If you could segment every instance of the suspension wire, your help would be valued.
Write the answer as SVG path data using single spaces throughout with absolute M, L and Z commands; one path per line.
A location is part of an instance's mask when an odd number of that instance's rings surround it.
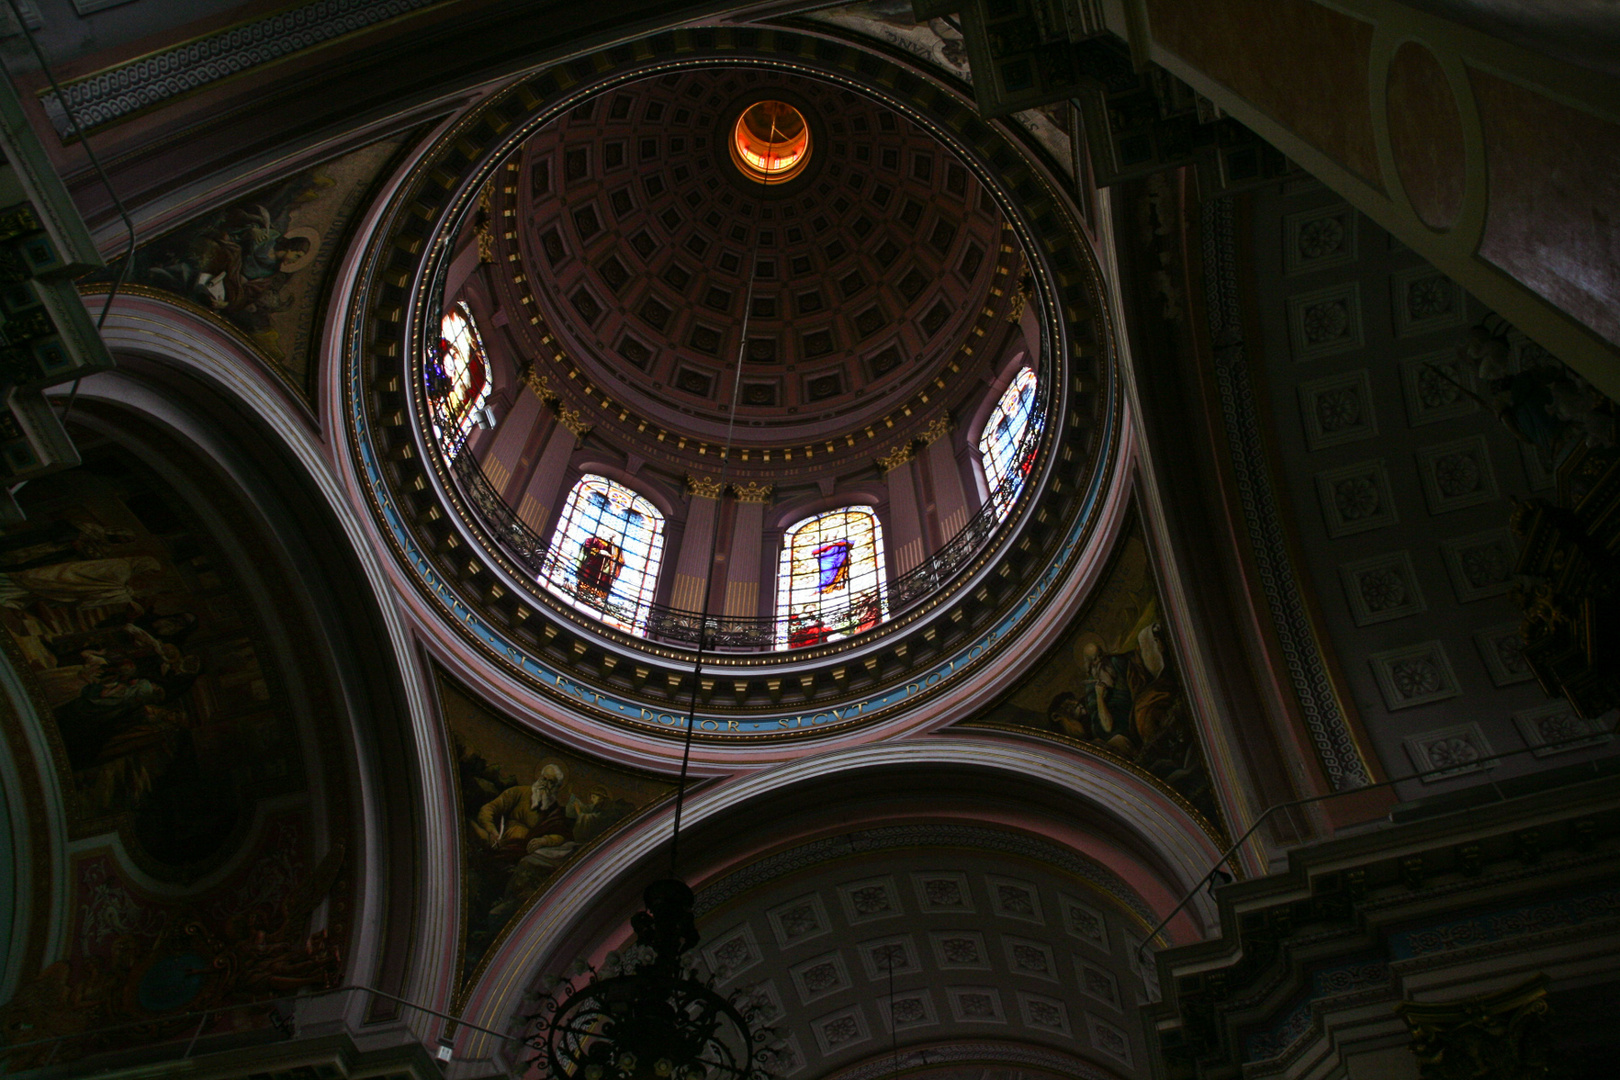
M 682 756 L 674 809 L 670 855 L 670 877 L 678 877 L 678 843 L 695 723 L 695 716 L 701 685 L 701 669 L 708 637 L 709 611 L 720 528 L 719 499 L 723 499 L 734 435 L 736 413 L 740 392 L 741 374 L 748 342 L 747 337 L 758 268 L 758 245 L 749 272 L 724 445 L 721 454 L 716 515 L 711 532 L 701 603 L 698 612 L 699 623 L 697 649 L 694 657 L 691 693 L 683 739 Z M 775 142 L 777 123 L 774 113 L 771 118 L 771 143 Z M 762 198 L 769 185 L 768 173 L 761 176 Z
M 86 136 L 69 99 L 63 90 L 19 8 L 18 0 L 6 0 L 42 71 L 46 76 L 69 124 L 71 137 L 77 139 L 128 232 L 128 240 L 119 269 L 95 323 L 98 336 L 102 330 L 115 297 L 126 282 L 137 243 L 137 232 L 132 219 Z M 83 377 L 74 380 L 60 419 L 65 422 L 72 409 Z M 1 59 L 0 64 L 9 80 L 10 72 Z

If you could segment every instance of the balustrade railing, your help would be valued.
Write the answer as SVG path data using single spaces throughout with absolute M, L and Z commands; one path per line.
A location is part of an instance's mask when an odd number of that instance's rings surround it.
M 869 630 L 938 591 L 977 555 L 1022 493 L 1024 484 L 997 493 L 951 538 L 911 570 L 892 581 L 855 595 L 842 607 L 822 610 L 814 621 L 783 613 L 773 617 L 712 615 L 655 603 L 637 603 L 579 584 L 573 562 L 550 550 L 547 543 L 510 507 L 493 486 L 467 445 L 464 435 L 442 449 L 468 503 L 503 550 L 553 593 L 607 625 L 665 644 L 695 648 L 702 639 L 705 651 L 758 652 L 784 651 L 832 642 Z M 1045 411 L 1046 387 L 1044 378 L 1038 385 L 1041 397 L 1012 460 L 1030 462 L 1038 447 Z M 459 425 L 441 417 L 439 431 L 458 431 Z

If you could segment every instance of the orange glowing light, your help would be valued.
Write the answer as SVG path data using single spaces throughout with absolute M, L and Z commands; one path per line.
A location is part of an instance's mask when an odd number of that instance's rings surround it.
M 748 107 L 738 117 L 731 142 L 731 155 L 735 164 L 751 179 L 769 184 L 785 182 L 798 175 L 808 163 L 811 146 L 811 133 L 803 115 L 791 105 L 775 100 L 762 100 Z

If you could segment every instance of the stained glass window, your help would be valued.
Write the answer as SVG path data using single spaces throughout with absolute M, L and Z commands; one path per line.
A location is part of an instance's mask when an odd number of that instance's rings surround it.
M 644 629 L 655 589 L 663 552 L 663 516 L 650 502 L 626 486 L 599 475 L 585 474 L 573 487 L 554 533 L 540 579 L 556 594 L 618 629 L 634 632 Z
M 808 647 L 856 634 L 880 623 L 886 614 L 886 584 L 882 570 L 884 557 L 881 524 L 870 507 L 848 506 L 801 520 L 786 531 L 781 555 L 777 599 L 779 649 Z
M 490 392 L 486 355 L 479 335 L 466 304 L 458 303 L 444 314 L 437 346 L 430 350 L 425 367 L 427 393 L 432 403 L 435 431 L 444 450 L 453 456 L 462 446 Z
M 1035 446 L 1033 439 L 1025 446 L 1025 436 L 1030 430 L 1037 386 L 1035 373 L 1027 366 L 1018 373 L 991 413 L 979 441 L 979 448 L 992 502 L 995 506 L 998 519 L 1005 518 L 1020 492 L 1033 461 Z

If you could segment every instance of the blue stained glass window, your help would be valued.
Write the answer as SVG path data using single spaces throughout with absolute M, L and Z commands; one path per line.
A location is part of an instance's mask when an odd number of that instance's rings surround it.
M 458 303 L 444 314 L 436 347 L 430 349 L 425 366 L 426 389 L 432 405 L 433 423 L 442 448 L 453 457 L 461 448 L 490 392 L 486 354 L 469 310 L 464 303 Z
M 1019 372 L 992 411 L 979 441 L 979 448 L 992 502 L 999 521 L 1005 518 L 1022 489 L 1026 477 L 1033 463 L 1035 444 L 1032 438 L 1025 446 L 1025 435 L 1030 431 L 1037 386 L 1034 370 L 1026 367 Z
M 626 486 L 600 475 L 586 474 L 573 487 L 555 530 L 540 579 L 551 591 L 612 626 L 633 633 L 644 629 L 655 590 L 663 552 L 664 517 L 649 501 Z
M 882 570 L 884 557 L 881 525 L 874 511 L 863 506 L 849 506 L 819 514 L 794 524 L 785 532 L 780 565 L 777 600 L 779 649 L 807 647 L 853 635 L 876 625 L 886 617 L 886 583 Z

